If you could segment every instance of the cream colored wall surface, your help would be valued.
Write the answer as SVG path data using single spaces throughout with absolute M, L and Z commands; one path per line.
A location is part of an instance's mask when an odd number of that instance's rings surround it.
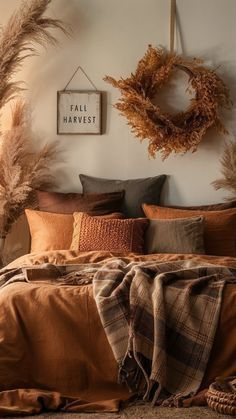
M 60 180 L 60 189 L 64 191 L 81 191 L 78 175 L 82 173 L 109 178 L 131 178 L 153 176 L 163 173 L 169 175 L 162 199 L 165 204 L 201 204 L 221 201 L 227 194 L 223 191 L 216 192 L 210 183 L 220 175 L 219 158 L 222 154 L 224 139 L 211 129 L 195 154 L 171 156 L 164 163 L 159 156 L 155 159 L 148 159 L 146 140 L 141 144 L 130 131 L 125 119 L 111 106 L 119 97 L 119 92 L 103 81 L 104 74 L 112 75 L 116 78 L 128 76 L 136 67 L 138 61 L 146 51 L 148 45 L 169 47 L 169 0 L 53 0 L 49 7 L 48 14 L 62 20 L 71 26 L 73 33 L 72 38 L 68 39 L 63 34 L 54 32 L 61 44 L 55 48 L 49 46 L 47 50 L 39 48 L 40 55 L 26 61 L 23 69 L 17 77 L 26 81 L 28 89 L 26 93 L 31 102 L 33 113 L 33 128 L 42 141 L 51 141 L 57 139 L 65 149 L 66 164 Z M 177 0 L 179 28 L 176 46 L 178 52 L 191 56 L 199 56 L 205 59 L 208 66 L 219 67 L 218 71 L 230 88 L 234 100 L 236 95 L 236 0 Z M 78 64 L 83 67 L 99 90 L 107 92 L 107 103 L 103 110 L 104 135 L 56 136 L 56 92 L 63 89 Z M 171 92 L 167 89 L 165 93 L 171 109 L 184 109 L 189 99 L 186 95 L 187 80 L 181 75 L 179 83 L 174 85 Z M 19 5 L 19 0 L 0 0 L 0 18 L 3 25 Z M 89 83 L 79 73 L 69 86 L 73 89 L 90 89 Z M 225 123 L 233 136 L 236 130 L 235 111 L 225 113 Z M 5 112 L 6 125 L 9 117 Z

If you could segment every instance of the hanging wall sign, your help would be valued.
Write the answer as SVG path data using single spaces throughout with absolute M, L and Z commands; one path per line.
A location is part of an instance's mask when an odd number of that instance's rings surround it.
M 57 92 L 57 134 L 101 134 L 101 92 L 95 91 L 64 90 Z

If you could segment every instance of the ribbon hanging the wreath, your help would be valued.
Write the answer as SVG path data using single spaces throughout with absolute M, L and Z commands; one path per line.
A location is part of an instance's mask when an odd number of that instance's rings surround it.
M 150 157 L 156 157 L 156 153 L 160 152 L 164 160 L 172 153 L 185 153 L 189 151 L 196 151 L 206 132 L 211 127 L 215 127 L 221 134 L 227 134 L 226 129 L 220 118 L 222 108 L 230 108 L 232 104 L 229 91 L 223 80 L 216 74 L 215 70 L 202 66 L 202 60 L 193 58 L 187 58 L 174 53 L 174 41 L 176 6 L 175 1 L 171 0 L 170 39 L 170 51 L 166 51 L 163 47 L 155 48 L 150 45 L 144 56 L 139 62 L 135 72 L 125 79 L 121 78 L 117 80 L 110 76 L 105 76 L 104 80 L 120 90 L 122 96 L 114 106 L 122 115 L 126 117 L 133 133 L 140 141 L 149 140 L 148 151 Z M 162 87 L 168 83 L 178 70 L 184 71 L 189 77 L 187 91 L 196 92 L 185 112 L 179 112 L 174 115 L 164 111 L 155 102 Z

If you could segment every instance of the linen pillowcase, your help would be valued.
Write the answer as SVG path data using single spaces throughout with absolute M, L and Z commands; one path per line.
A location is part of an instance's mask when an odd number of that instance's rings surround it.
M 25 212 L 27 219 L 29 227 L 31 239 L 31 252 L 37 252 L 53 250 L 65 250 L 70 249 L 71 242 L 73 233 L 73 223 L 74 221 L 73 214 L 60 214 L 34 210 L 26 209 Z M 123 215 L 119 213 L 112 213 L 112 214 L 101 216 L 99 217 L 107 217 L 111 218 L 113 217 L 118 218 Z
M 85 213 L 74 213 L 74 225 L 73 236 L 71 246 L 71 250 L 88 251 L 101 251 L 124 252 L 144 253 L 144 237 L 145 231 L 148 225 L 148 220 L 144 218 L 128 219 L 121 220 L 119 219 L 111 219 L 109 220 L 104 218 L 92 217 Z
M 38 190 L 37 193 L 38 209 L 41 211 L 45 211 L 53 213 L 61 213 L 65 214 L 68 213 L 72 214 L 77 211 L 90 213 L 88 214 L 93 215 L 100 215 L 117 212 L 120 212 L 123 201 L 124 191 L 121 191 L 110 193 L 97 194 L 97 193 L 86 195 L 78 193 L 66 193 L 54 192 L 42 191 Z
M 218 211 L 232 208 L 236 208 L 236 201 L 232 201 L 228 202 L 215 204 L 202 205 L 196 206 L 169 206 L 169 208 L 179 209 L 184 210 L 195 210 L 214 211 Z
M 236 256 L 236 209 L 229 209 L 218 211 L 186 210 L 182 210 L 165 207 L 155 206 L 143 204 L 143 208 L 146 215 L 150 219 L 166 219 L 187 218 L 200 215 L 204 217 L 204 237 L 205 251 L 207 255 L 228 256 Z
M 203 236 L 204 232 L 204 217 L 196 217 L 175 219 L 163 220 L 150 220 L 145 239 L 147 253 L 166 253 L 183 254 L 187 253 L 192 254 L 201 254 L 205 253 L 204 246 L 204 240 Z
M 114 192 L 124 190 L 125 194 L 122 209 L 122 211 L 127 218 L 143 217 L 144 215 L 142 208 L 142 203 L 145 202 L 149 204 L 159 204 L 160 196 L 163 185 L 167 175 L 160 175 L 160 176 L 137 179 L 121 180 L 114 180 L 94 177 L 81 174 L 79 175 L 83 188 L 83 193 L 88 194 L 97 192 L 101 193 Z

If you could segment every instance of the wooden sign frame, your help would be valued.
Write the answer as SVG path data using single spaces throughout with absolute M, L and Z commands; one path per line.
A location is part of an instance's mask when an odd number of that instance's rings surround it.
M 102 131 L 101 105 L 102 95 L 100 91 L 88 90 L 65 90 L 57 92 L 57 135 L 101 135 Z

